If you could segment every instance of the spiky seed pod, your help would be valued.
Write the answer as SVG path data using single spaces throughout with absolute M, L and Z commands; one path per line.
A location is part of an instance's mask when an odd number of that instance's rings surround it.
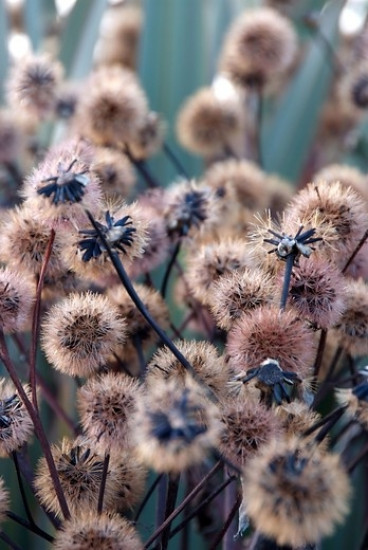
M 67 550 L 73 548 L 73 550 L 89 550 L 93 549 L 104 550 L 143 550 L 143 546 L 135 529 L 127 520 L 119 515 L 105 514 L 98 514 L 91 511 L 80 511 L 69 520 L 63 523 L 61 530 L 57 531 L 53 545 L 53 550 Z
M 147 346 L 157 340 L 157 335 L 141 314 L 122 285 L 117 285 L 108 289 L 107 295 L 111 301 L 118 310 L 120 315 L 125 318 L 127 339 L 133 340 L 137 337 L 141 343 Z M 143 303 L 152 317 L 154 318 L 161 328 L 165 329 L 169 324 L 169 312 L 166 304 L 159 292 L 154 289 L 142 284 L 135 284 L 135 289 Z
M 116 66 L 100 68 L 91 76 L 84 93 L 78 105 L 76 122 L 79 132 L 96 144 L 108 146 L 113 144 L 122 146 L 137 136 L 138 129 L 142 126 L 148 111 L 147 100 L 133 72 Z
M 349 353 L 353 355 L 365 355 L 368 351 L 368 287 L 362 280 L 354 281 L 349 279 L 346 283 L 346 289 L 345 310 L 336 325 L 334 332 L 336 339 L 343 348 Z
M 224 402 L 220 408 L 221 414 L 221 420 L 224 426 L 221 436 L 219 448 L 220 452 L 229 460 L 238 467 L 243 468 L 247 462 L 259 449 L 263 445 L 271 439 L 281 433 L 281 424 L 278 420 L 273 409 L 269 409 L 264 405 L 254 400 L 245 401 L 241 395 L 234 399 L 229 399 Z
M 191 466 L 202 462 L 213 447 L 217 445 L 221 427 L 219 420 L 219 411 L 215 404 L 204 397 L 203 390 L 196 384 L 188 384 L 186 388 L 178 386 L 177 380 L 173 379 L 168 382 L 157 382 L 138 402 L 138 411 L 135 417 L 136 428 L 134 432 L 135 440 L 135 453 L 143 463 L 159 472 L 179 473 Z
M 136 136 L 128 142 L 130 152 L 135 160 L 143 160 L 152 156 L 161 149 L 163 142 L 165 130 L 165 124 L 158 114 L 154 112 L 149 112 L 142 124 L 138 127 Z
M 205 157 L 214 157 L 223 155 L 230 148 L 235 147 L 246 125 L 245 115 L 241 101 L 237 96 L 224 99 L 218 98 L 212 88 L 202 88 L 186 100 L 179 113 L 177 123 L 177 134 L 182 145 L 192 152 Z
M 43 323 L 41 340 L 43 349 L 49 362 L 57 369 L 72 376 L 89 376 L 105 363 L 111 353 L 126 340 L 126 322 L 119 314 L 117 309 L 106 296 L 99 295 L 89 292 L 80 295 L 72 294 L 51 308 Z
M 97 147 L 95 153 L 93 168 L 101 183 L 101 187 L 105 197 L 110 198 L 120 197 L 124 198 L 128 197 L 135 183 L 136 179 L 132 164 L 125 155 L 120 152 L 110 148 Z
M 113 452 L 113 460 L 119 476 L 119 485 L 116 498 L 113 508 L 122 513 L 132 509 L 136 504 L 140 502 L 144 492 L 147 473 L 147 468 L 137 459 L 131 446 L 127 446 L 125 450 L 121 449 L 117 451 Z M 97 448 L 104 452 L 104 444 L 102 442 L 98 443 Z
M 140 391 L 139 382 L 124 374 L 114 373 L 108 373 L 96 378 L 91 379 L 78 390 L 77 404 L 81 419 L 81 423 L 84 431 L 91 440 L 99 443 L 106 448 L 115 448 L 122 449 L 126 447 L 129 441 L 132 427 L 132 415 L 136 408 L 136 398 Z
M 99 454 L 85 437 L 80 436 L 73 441 L 66 438 L 62 440 L 61 446 L 52 446 L 52 453 L 62 489 L 72 516 L 85 512 L 97 509 L 98 498 L 104 467 L 104 454 Z M 39 460 L 34 485 L 40 502 L 51 512 L 59 516 L 63 516 L 45 458 L 43 457 Z M 120 475 L 119 470 L 113 456 L 111 456 L 104 495 L 104 509 L 114 511 L 119 492 Z
M 261 306 L 272 303 L 274 299 L 275 287 L 273 279 L 265 272 L 258 268 L 252 268 L 228 273 L 221 276 L 209 291 L 209 299 L 210 309 L 219 327 L 226 331 L 230 330 L 236 320 L 240 318 L 243 313 L 251 311 Z
M 317 256 L 310 258 L 301 258 L 298 267 L 293 271 L 289 291 L 290 300 L 292 305 L 299 311 L 302 318 L 309 320 L 318 327 L 326 329 L 331 327 L 336 324 L 344 311 L 345 307 L 345 281 L 340 271 L 329 261 Z
M 9 493 L 7 489 L 5 487 L 4 481 L 1 477 L 0 480 L 0 522 L 4 521 L 6 517 L 6 513 L 10 508 L 10 504 Z
M 6 268 L 0 268 L 0 326 L 5 333 L 21 331 L 27 328 L 29 325 L 31 314 L 31 310 L 35 295 L 35 287 L 34 283 L 19 272 Z
M 227 350 L 231 365 L 236 372 L 249 368 L 254 368 L 270 357 L 278 361 L 282 370 L 295 372 L 302 379 L 310 374 L 311 366 L 315 356 L 315 343 L 312 332 L 293 310 L 281 311 L 275 306 L 263 306 L 250 313 L 243 314 L 228 333 Z
M 0 259 L 13 269 L 23 273 L 27 276 L 38 276 L 41 270 L 50 238 L 51 232 L 49 227 L 36 219 L 34 209 L 29 204 L 14 209 L 7 212 L 2 221 L 2 225 L 0 233 Z M 61 254 L 63 239 L 62 233 L 57 230 L 56 234 L 47 268 L 47 275 L 51 277 L 56 277 L 60 276 L 66 272 L 66 267 L 61 258 Z
M 22 59 L 13 69 L 8 82 L 8 99 L 10 104 L 16 109 L 20 108 L 25 111 L 42 119 L 52 114 L 55 106 L 57 89 L 62 77 L 62 69 L 61 64 L 55 61 L 51 60 L 49 56 L 43 55 L 37 55 Z
M 284 441 L 277 439 L 261 449 L 259 453 L 248 463 L 245 470 L 244 485 L 245 504 L 247 512 L 256 529 L 275 540 L 278 545 L 288 545 L 295 547 L 316 543 L 334 531 L 336 524 L 341 523 L 349 509 L 350 484 L 348 476 L 340 464 L 339 456 L 327 453 L 297 440 Z
M 195 235 L 202 234 L 212 229 L 215 224 L 219 222 L 219 206 L 218 199 L 211 188 L 203 184 L 199 184 L 193 181 L 184 181 L 173 185 L 167 189 L 165 200 L 166 206 L 164 216 L 166 220 L 168 233 L 172 238 L 191 237 Z
M 333 183 L 337 181 L 346 186 L 350 187 L 360 195 L 366 202 L 368 199 L 368 193 L 365 175 L 357 168 L 349 165 L 339 164 L 333 164 L 325 166 L 314 175 L 314 181 L 318 183 L 319 182 Z
M 12 383 L 3 378 L 0 381 L 0 457 L 6 457 L 11 453 L 19 449 L 23 444 L 29 440 L 33 432 L 33 423 L 24 405 L 14 387 Z M 26 393 L 30 396 L 29 388 L 24 386 Z
M 231 80 L 243 86 L 264 86 L 273 78 L 286 72 L 294 60 L 297 50 L 297 41 L 295 32 L 290 22 L 275 10 L 264 7 L 245 11 L 233 24 L 228 32 L 220 59 L 220 68 Z
M 267 207 L 268 201 L 268 190 L 265 184 L 266 176 L 262 170 L 253 162 L 242 160 L 240 161 L 232 159 L 216 163 L 209 168 L 205 174 L 205 180 L 208 185 L 217 189 L 225 188 L 227 185 L 231 187 L 235 190 L 236 195 L 242 206 L 252 211 L 262 211 Z
M 211 291 L 215 283 L 219 282 L 224 277 L 229 275 L 235 271 L 242 273 L 246 267 L 252 264 L 252 259 L 249 255 L 249 251 L 246 246 L 244 240 L 238 239 L 224 239 L 202 246 L 191 255 L 188 264 L 188 269 L 186 275 L 186 280 L 191 293 L 199 302 L 205 305 L 210 305 Z
M 123 257 L 124 262 L 130 262 L 143 255 L 144 247 L 147 242 L 146 228 L 148 224 L 142 210 L 136 203 L 124 204 L 106 205 L 107 210 L 103 210 L 96 218 L 97 225 L 113 250 Z M 88 221 L 83 226 L 79 226 L 79 231 L 70 234 L 65 240 L 65 245 L 63 251 L 63 258 L 67 266 L 81 277 L 94 279 L 102 277 L 111 276 L 115 271 L 107 252 L 98 234 Z
M 274 410 L 284 429 L 284 437 L 293 439 L 302 436 L 303 432 L 307 430 L 319 420 L 321 419 L 321 415 L 309 408 L 307 404 L 296 399 L 289 403 L 283 403 Z M 318 433 L 318 429 L 305 439 L 308 441 L 313 440 Z
M 250 252 L 256 264 L 273 277 L 274 277 L 279 273 L 284 271 L 284 266 L 283 262 L 280 262 L 276 254 L 270 254 L 270 245 L 265 241 L 272 236 L 271 232 L 275 232 L 279 234 L 283 233 L 282 229 L 283 225 L 283 216 L 281 213 L 281 218 L 272 219 L 270 210 L 261 215 L 257 214 L 254 216 L 253 221 L 252 228 L 249 234 L 249 245 Z M 300 226 L 297 226 L 293 234 L 295 234 Z
M 354 249 L 364 233 L 367 215 L 365 202 L 351 188 L 336 182 L 318 182 L 318 184 L 310 184 L 296 195 L 286 210 L 283 226 L 287 234 L 290 223 L 293 226 L 300 224 L 305 227 L 315 227 L 315 237 L 321 237 L 321 241 L 315 245 L 325 255 L 331 256 L 337 262 L 344 264 L 348 256 Z
M 223 357 L 219 355 L 215 347 L 208 342 L 202 341 L 175 341 L 176 346 L 192 366 L 199 379 L 217 395 L 221 395 L 225 388 L 228 376 L 228 371 Z M 175 380 L 177 385 L 181 387 L 186 386 L 191 383 L 192 378 L 188 376 L 187 370 L 185 369 L 168 348 L 164 347 L 156 352 L 148 366 L 146 377 L 146 383 L 151 389 L 160 381 L 168 381 Z
M 143 24 L 143 13 L 141 7 L 134 5 L 124 5 L 112 5 L 107 8 L 103 16 L 100 27 L 100 37 L 96 45 L 94 53 L 94 59 L 97 65 L 113 65 L 117 64 L 135 71 L 137 63 L 138 48 Z
M 1 108 L 0 113 L 0 163 L 11 163 L 17 160 L 20 156 L 22 141 L 21 133 L 16 121 L 15 116 L 9 111 Z
M 341 405 L 346 406 L 346 414 L 361 424 L 364 430 L 368 431 L 368 383 L 364 381 L 352 388 L 340 388 L 335 391 L 337 400 Z

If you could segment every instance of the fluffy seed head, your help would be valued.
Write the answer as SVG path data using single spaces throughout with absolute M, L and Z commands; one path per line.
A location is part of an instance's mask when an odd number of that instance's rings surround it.
M 43 324 L 42 333 L 42 346 L 48 360 L 57 369 L 72 376 L 89 376 L 105 363 L 109 356 L 117 347 L 123 343 L 126 337 L 126 322 L 119 314 L 117 309 L 107 297 L 89 292 L 81 295 L 72 294 L 51 308 Z
M 337 340 L 342 347 L 349 353 L 353 355 L 362 355 L 368 353 L 368 287 L 362 280 L 354 281 L 349 279 L 346 283 L 346 287 L 345 310 L 336 325 L 336 331 L 334 331 Z
M 29 324 L 31 315 L 31 310 L 35 294 L 35 288 L 33 283 L 22 274 L 16 271 L 3 267 L 0 271 L 0 326 L 5 333 L 21 331 L 27 328 Z
M 341 164 L 332 164 L 326 166 L 316 173 L 314 177 L 314 181 L 319 182 L 325 182 L 329 184 L 332 184 L 337 181 L 346 186 L 350 187 L 366 200 L 368 200 L 368 193 L 365 175 L 357 168 L 352 166 Z
M 303 402 L 296 399 L 289 403 L 284 402 L 274 410 L 279 419 L 284 429 L 284 436 L 287 438 L 295 439 L 295 437 L 299 437 L 314 424 L 321 419 L 321 415 L 315 411 L 312 410 Z M 318 432 L 317 430 L 307 437 L 307 441 L 314 439 Z
M 344 406 L 347 405 L 346 413 L 355 420 L 360 423 L 364 430 L 368 430 L 368 384 L 366 380 L 354 387 L 345 389 L 341 388 L 336 390 L 336 397 L 339 403 Z
M 296 35 L 290 21 L 271 8 L 259 8 L 244 12 L 231 27 L 228 33 L 220 60 L 220 69 L 231 79 L 242 86 L 262 86 L 266 84 L 273 78 L 284 73 L 291 65 L 295 57 L 297 49 Z
M 79 390 L 77 403 L 81 419 L 81 423 L 84 431 L 91 440 L 108 448 L 122 449 L 128 444 L 132 427 L 132 416 L 136 408 L 135 404 L 137 396 L 140 390 L 138 382 L 125 374 L 117 373 L 108 373 L 96 378 L 91 379 Z
M 348 511 L 348 501 L 350 493 L 349 479 L 339 462 L 339 456 L 324 452 L 293 439 L 285 442 L 278 439 L 265 446 L 246 466 L 244 482 L 245 505 L 250 518 L 256 528 L 263 534 L 275 540 L 278 545 L 302 546 L 319 542 L 321 538 L 332 533 L 337 523 L 341 523 Z
M 140 460 L 157 471 L 164 472 L 178 473 L 193 465 L 203 461 L 212 447 L 217 445 L 221 426 L 219 420 L 218 408 L 203 396 L 203 392 L 197 384 L 189 385 L 185 388 L 179 387 L 176 380 L 158 383 L 138 402 L 138 411 L 135 418 L 136 426 L 134 433 L 136 441 L 135 451 Z
M 273 301 L 275 290 L 273 279 L 265 272 L 258 268 L 253 268 L 240 271 L 234 271 L 220 277 L 211 290 L 209 299 L 211 312 L 216 320 L 217 325 L 224 330 L 230 330 L 236 320 L 240 318 L 243 313 L 251 311 L 261 306 L 269 304 Z
M 116 66 L 111 67 L 102 67 L 92 75 L 86 88 L 85 92 L 78 105 L 77 114 L 77 125 L 81 134 L 95 143 L 101 145 L 123 145 L 136 137 L 139 128 L 143 125 L 148 109 L 146 98 L 134 74 L 130 71 Z
M 12 383 L 3 378 L 0 381 L 0 457 L 6 457 L 14 451 L 17 451 L 23 444 L 29 440 L 33 432 L 33 423 L 24 405 L 14 387 Z M 27 394 L 30 395 L 29 388 L 24 387 Z
M 73 550 L 89 550 L 93 549 L 106 550 L 142 550 L 143 546 L 135 529 L 127 520 L 119 515 L 110 515 L 93 513 L 93 511 L 80 511 L 69 520 L 64 522 L 61 530 L 57 531 L 53 545 L 54 550 L 67 550 L 73 548 Z
M 237 97 L 228 98 L 224 100 L 219 99 L 212 88 L 202 88 L 189 98 L 183 106 L 178 116 L 177 127 L 178 138 L 182 145 L 192 152 L 205 157 L 213 157 L 223 155 L 239 138 L 245 127 L 245 117 L 241 102 Z
M 20 108 L 25 111 L 42 119 L 52 114 L 56 101 L 57 88 L 60 82 L 62 74 L 62 69 L 59 63 L 51 60 L 48 56 L 43 55 L 39 56 L 31 56 L 24 58 L 13 68 L 8 85 L 8 98 L 11 105 L 16 109 Z
M 162 146 L 165 130 L 165 124 L 157 113 L 153 112 L 149 112 L 140 126 L 138 127 L 136 135 L 133 139 L 129 141 L 129 150 L 134 159 L 141 160 L 148 158 L 152 156 L 159 151 Z
M 95 154 L 93 166 L 93 170 L 97 175 L 101 183 L 101 188 L 106 198 L 113 198 L 117 197 L 124 198 L 128 197 L 135 183 L 136 179 L 132 165 L 126 156 L 120 152 L 110 148 L 97 147 Z
M 244 369 L 257 367 L 270 356 L 278 361 L 282 370 L 295 372 L 302 379 L 310 373 L 310 369 L 315 355 L 315 344 L 313 333 L 297 315 L 294 310 L 280 311 L 276 306 L 263 306 L 248 314 L 243 314 L 233 326 L 228 335 L 227 349 L 231 365 L 237 373 Z
M 339 270 L 332 264 L 325 259 L 314 256 L 311 258 L 301 258 L 298 266 L 293 270 L 289 291 L 289 295 L 292 305 L 299 311 L 302 318 L 309 320 L 318 327 L 326 329 L 331 327 L 337 323 L 343 312 L 345 307 L 345 281 Z
M 0 112 L 0 163 L 11 163 L 15 161 L 20 154 L 20 149 L 22 140 L 21 133 L 18 128 L 16 122 L 14 115 L 7 110 L 3 109 Z

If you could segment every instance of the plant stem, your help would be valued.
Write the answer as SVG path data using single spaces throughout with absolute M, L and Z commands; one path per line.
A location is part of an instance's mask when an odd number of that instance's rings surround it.
M 165 142 L 163 144 L 163 150 L 172 163 L 173 165 L 177 170 L 179 174 L 180 175 L 184 178 L 189 180 L 190 178 L 187 172 L 179 159 L 168 144 L 169 143 Z
M 32 516 L 31 511 L 29 507 L 23 482 L 21 474 L 18 460 L 16 451 L 13 451 L 11 454 L 14 464 L 16 471 L 18 485 L 22 500 L 25 512 L 27 517 L 30 524 L 34 526 L 35 524 L 34 520 Z
M 167 266 L 163 279 L 161 290 L 161 294 L 164 299 L 166 296 L 167 289 L 168 283 L 172 269 L 175 263 L 181 248 L 181 240 L 179 240 L 175 246 L 175 247 L 170 260 Z
M 50 542 L 53 542 L 54 538 L 36 525 L 32 520 L 32 522 L 28 522 L 11 511 L 7 511 L 6 514 L 7 517 L 15 522 L 20 525 L 24 527 L 30 531 L 38 535 L 44 539 Z
M 346 468 L 349 474 L 351 474 L 359 463 L 360 462 L 368 455 L 368 442 L 354 459 L 351 462 Z
M 314 366 L 314 371 L 313 376 L 315 380 L 317 380 L 322 362 L 326 344 L 327 338 L 327 329 L 321 329 L 320 335 L 317 352 L 315 361 Z
M 97 512 L 100 516 L 103 510 L 103 504 L 105 492 L 107 478 L 110 459 L 110 455 L 111 454 L 107 453 L 105 455 L 102 476 L 98 499 Z
M 240 506 L 242 499 L 241 495 L 238 495 L 238 496 L 226 520 L 222 529 L 211 546 L 209 550 L 216 550 L 216 548 L 221 541 L 224 537 L 232 522 Z
M 165 515 L 165 521 L 174 510 L 179 488 L 180 479 L 180 475 L 176 475 L 170 474 L 168 482 L 166 502 Z M 161 544 L 161 550 L 167 550 L 169 539 L 170 529 L 170 525 L 169 523 L 162 533 Z
M 296 256 L 296 255 L 292 253 L 287 256 L 284 276 L 282 292 L 280 304 L 280 308 L 283 312 L 286 306 L 289 290 L 292 272 Z
M 348 268 L 353 261 L 356 256 L 366 241 L 368 237 L 368 230 L 366 230 L 362 238 L 359 242 L 357 246 L 346 263 L 343 269 L 342 268 L 342 273 L 345 273 Z
M 159 474 L 156 478 L 149 489 L 148 490 L 145 496 L 138 509 L 134 518 L 134 522 L 135 524 L 138 520 L 146 504 L 153 493 L 158 484 L 162 478 L 164 474 Z
M 21 548 L 17 545 L 2 531 L 0 531 L 0 539 L 4 541 L 9 547 L 12 550 L 22 550 L 22 548 Z

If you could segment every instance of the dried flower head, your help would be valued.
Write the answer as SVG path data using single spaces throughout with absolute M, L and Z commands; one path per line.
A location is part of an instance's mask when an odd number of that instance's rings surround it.
M 142 550 L 143 546 L 135 529 L 127 520 L 119 515 L 110 515 L 93 513 L 90 509 L 89 511 L 80 511 L 69 520 L 63 522 L 62 529 L 57 531 L 53 545 L 54 550 L 65 550 L 73 548 L 73 550 L 89 550 L 93 549 L 104 550 Z
M 275 409 L 275 412 L 282 424 L 284 431 L 285 438 L 294 438 L 302 436 L 303 433 L 321 419 L 321 415 L 312 409 L 305 403 L 295 398 L 291 403 L 283 402 L 280 406 Z M 318 432 L 317 430 L 308 436 L 307 437 L 307 441 L 314 439 Z
M 23 444 L 29 440 L 33 432 L 33 424 L 28 412 L 20 398 L 12 383 L 3 378 L 0 381 L 0 457 L 6 457 L 14 451 L 18 450 Z M 24 385 L 24 389 L 28 395 L 30 395 L 29 388 Z
M 176 341 L 175 344 L 179 350 L 192 366 L 199 379 L 216 394 L 220 395 L 224 389 L 228 376 L 228 371 L 223 357 L 219 355 L 217 350 L 211 343 L 204 341 Z M 148 366 L 146 377 L 146 382 L 149 387 L 152 388 L 161 381 L 176 381 L 176 385 L 182 387 L 192 383 L 187 371 L 176 358 L 168 348 L 164 347 L 156 352 Z
M 98 179 L 91 169 L 93 149 L 83 141 L 72 140 L 51 148 L 44 160 L 26 180 L 22 193 L 24 197 L 35 201 L 35 210 L 34 215 L 43 220 L 71 219 L 80 218 L 81 214 L 86 209 L 96 212 L 100 204 L 102 196 L 100 185 Z
M 285 228 L 286 232 L 289 224 L 299 223 L 306 227 L 315 227 L 315 236 L 322 239 L 319 247 L 324 254 L 331 255 L 337 260 L 345 262 L 347 257 L 355 247 L 361 238 L 366 227 L 366 206 L 362 199 L 350 188 L 338 182 L 318 182 L 318 185 L 310 184 L 298 193 L 290 203 L 285 212 Z
M 350 493 L 349 479 L 339 462 L 339 457 L 319 450 L 297 440 L 280 441 L 278 438 L 263 448 L 246 466 L 244 483 L 246 508 L 250 518 L 260 532 L 275 540 L 278 545 L 288 545 L 297 547 L 319 542 L 321 538 L 332 533 L 337 523 L 341 523 L 348 511 L 348 501 Z
M 263 306 L 252 312 L 243 314 L 233 326 L 228 335 L 227 349 L 231 365 L 236 372 L 249 368 L 254 368 L 270 357 L 278 361 L 282 370 L 295 372 L 302 379 L 309 374 L 315 353 L 315 343 L 312 332 L 303 321 L 299 318 L 294 310 L 281 311 L 275 306 Z
M 116 448 L 121 450 L 126 447 L 129 441 L 132 427 L 132 415 L 136 408 L 136 399 L 140 390 L 138 382 L 125 374 L 117 373 L 108 373 L 96 378 L 91 379 L 79 390 L 77 403 L 80 414 L 82 427 L 87 435 L 92 441 L 99 442 L 107 448 Z
M 218 220 L 218 201 L 216 195 L 211 188 L 203 184 L 199 184 L 194 181 L 183 181 L 168 188 L 166 196 L 166 206 L 165 217 L 169 234 L 175 237 L 179 237 L 192 236 L 212 227 Z
M 249 253 L 244 240 L 238 239 L 225 239 L 213 242 L 202 246 L 191 255 L 188 264 L 188 269 L 186 275 L 186 280 L 191 293 L 201 304 L 209 305 L 214 284 L 221 280 L 235 271 L 242 273 L 246 267 L 252 263 Z
M 23 273 L 27 276 L 33 275 L 38 276 L 41 270 L 50 238 L 50 228 L 35 217 L 35 212 L 29 203 L 24 206 L 10 210 L 6 214 L 3 219 L 0 235 L 0 258 L 4 262 L 11 268 Z M 63 243 L 63 237 L 62 233 L 57 231 L 56 234 L 47 268 L 47 275 L 51 277 L 56 277 L 61 275 L 66 272 L 66 267 L 60 256 Z
M 0 327 L 5 333 L 21 331 L 27 328 L 29 324 L 31 315 L 31 310 L 35 294 L 35 287 L 32 281 L 19 272 L 6 268 L 0 268 Z
M 11 105 L 16 109 L 20 108 L 42 119 L 53 113 L 56 100 L 57 88 L 60 82 L 62 75 L 62 69 L 60 63 L 52 60 L 47 55 L 39 55 L 24 58 L 14 66 L 8 82 L 8 98 Z
M 202 462 L 213 447 L 217 445 L 221 426 L 219 420 L 218 408 L 211 402 L 204 398 L 203 391 L 196 385 L 188 385 L 184 388 L 178 386 L 176 379 L 171 381 L 158 383 L 138 401 L 138 411 L 135 417 L 136 427 L 134 433 L 136 441 L 135 451 L 140 460 L 157 471 L 164 472 L 178 473 L 195 464 Z
M 87 439 L 81 436 L 73 441 L 66 438 L 62 440 L 61 446 L 52 446 L 52 453 L 62 489 L 72 516 L 88 511 L 97 510 L 98 497 L 104 468 L 104 455 L 98 454 Z M 34 484 L 38 497 L 47 510 L 61 516 L 62 514 L 54 486 L 45 458 L 43 456 L 39 461 Z M 104 510 L 115 510 L 116 500 L 118 496 L 120 479 L 119 470 L 111 456 L 106 483 L 104 497 Z
M 199 155 L 207 157 L 214 157 L 223 155 L 236 144 L 245 128 L 245 116 L 241 101 L 236 97 L 221 99 L 217 96 L 212 88 L 202 88 L 189 98 L 182 107 L 177 120 L 177 130 L 179 141 L 189 150 Z
M 98 177 L 101 183 L 101 187 L 105 197 L 118 197 L 126 198 L 130 193 L 135 183 L 136 179 L 132 164 L 124 154 L 111 148 L 96 147 L 93 165 L 93 170 Z
M 1 477 L 0 480 L 0 522 L 1 522 L 5 519 L 7 510 L 9 510 L 10 506 L 9 493 L 5 487 L 4 481 Z
M 78 105 L 77 114 L 77 126 L 81 134 L 95 143 L 101 145 L 118 145 L 122 146 L 137 136 L 138 129 L 142 126 L 148 111 L 147 100 L 133 72 L 115 65 L 111 67 L 103 67 L 99 69 L 91 76 L 85 91 Z
M 126 322 L 119 314 L 117 309 L 106 296 L 99 295 L 88 292 L 84 294 L 72 294 L 51 308 L 43 324 L 42 337 L 42 346 L 48 360 L 57 369 L 72 376 L 87 376 L 95 372 L 99 367 L 103 366 L 109 355 L 123 343 L 126 337 Z
M 368 193 L 365 175 L 357 168 L 349 165 L 341 164 L 332 164 L 326 166 L 317 172 L 314 177 L 314 181 L 319 182 L 333 183 L 337 181 L 346 186 L 350 187 L 366 200 L 368 200 Z
M 292 305 L 299 311 L 302 318 L 309 320 L 318 327 L 326 329 L 335 325 L 343 313 L 345 305 L 345 281 L 340 271 L 330 262 L 320 257 L 314 257 L 308 259 L 302 258 L 298 266 L 292 273 L 289 291 L 289 295 Z
M 162 120 L 158 114 L 154 112 L 149 112 L 140 126 L 138 127 L 136 136 L 129 141 L 129 150 L 134 159 L 142 160 L 152 156 L 159 151 L 162 146 L 164 137 L 165 126 Z
M 241 397 L 226 400 L 221 409 L 221 419 L 224 426 L 221 436 L 219 449 L 227 459 L 240 468 L 244 467 L 248 460 L 257 452 L 259 448 L 281 432 L 281 424 L 278 420 L 273 409 L 269 409 L 264 405 L 253 400 L 246 401 Z
M 220 68 L 230 78 L 237 83 L 246 86 L 263 86 L 276 76 L 283 74 L 291 65 L 295 57 L 297 49 L 297 41 L 295 32 L 289 20 L 273 9 L 265 7 L 246 11 L 234 22 L 229 31 L 225 42 L 220 60 Z
M 265 272 L 259 268 L 247 269 L 246 269 L 225 274 L 221 276 L 211 289 L 209 295 L 210 309 L 219 327 L 225 330 L 230 330 L 236 320 L 240 318 L 243 313 L 251 311 L 261 306 L 272 303 L 275 292 L 275 287 L 273 279 Z
M 346 283 L 345 311 L 339 319 L 335 326 L 335 337 L 341 346 L 349 353 L 353 355 L 362 355 L 368 353 L 368 286 L 361 280 L 355 281 L 349 279 Z

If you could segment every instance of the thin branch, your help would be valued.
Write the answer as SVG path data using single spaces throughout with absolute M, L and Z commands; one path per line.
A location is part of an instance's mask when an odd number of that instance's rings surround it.
M 161 294 L 164 299 L 166 296 L 167 289 L 168 283 L 172 269 L 175 263 L 181 248 L 181 240 L 179 240 L 176 245 L 173 252 L 170 260 L 168 264 L 164 275 L 162 284 L 161 289 Z
M 222 529 L 211 546 L 209 550 L 216 550 L 216 549 L 218 545 L 224 537 L 232 522 L 239 508 L 242 501 L 242 499 L 241 495 L 238 495 L 237 499 L 228 516 L 226 520 Z
M 145 496 L 138 509 L 134 518 L 134 521 L 136 524 L 143 510 L 149 499 L 153 493 L 164 474 L 163 473 L 159 475 L 158 475 L 147 492 Z
M 6 514 L 7 517 L 15 522 L 25 528 L 44 539 L 50 542 L 54 542 L 54 538 L 36 525 L 34 522 L 29 522 L 20 517 L 16 514 L 11 511 L 7 511 Z
M 110 454 L 106 453 L 105 456 L 104 460 L 102 476 L 99 493 L 98 499 L 97 512 L 100 516 L 103 510 L 103 506 L 105 491 L 108 472 L 110 460 Z

